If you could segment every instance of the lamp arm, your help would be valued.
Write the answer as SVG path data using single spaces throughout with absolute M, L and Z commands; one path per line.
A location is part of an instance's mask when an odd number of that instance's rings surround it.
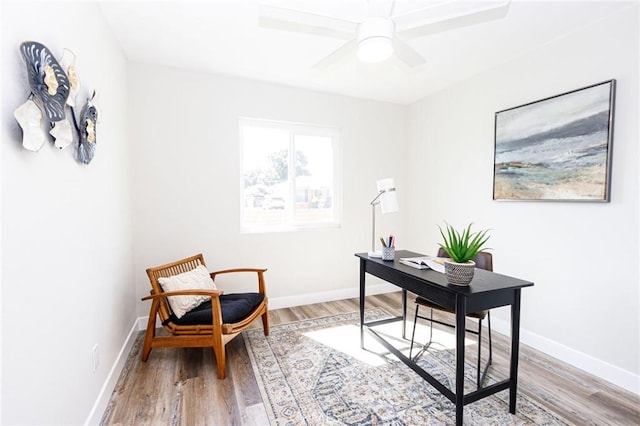
M 376 253 L 375 252 L 375 232 L 376 228 L 375 221 L 375 208 L 376 204 L 381 204 L 382 200 L 379 200 L 382 195 L 388 192 L 395 192 L 396 190 L 392 179 L 378 181 L 378 187 L 381 187 L 380 182 L 384 182 L 391 187 L 387 187 L 386 189 L 380 189 L 376 196 L 370 203 L 372 207 L 372 242 L 371 253 Z M 397 211 L 397 207 L 393 211 Z M 373 254 L 369 255 L 373 257 Z
M 384 190 L 380 190 L 378 194 L 376 196 L 370 203 L 372 207 L 372 232 L 371 251 L 375 253 L 375 206 L 381 202 L 378 200 L 385 192 Z
M 387 191 L 381 190 L 380 190 L 378 194 L 376 196 L 370 203 L 372 206 L 379 203 L 379 201 L 376 201 Z
M 371 204 L 372 208 L 372 232 L 371 251 L 375 253 L 375 205 L 379 203 L 374 203 L 373 200 Z

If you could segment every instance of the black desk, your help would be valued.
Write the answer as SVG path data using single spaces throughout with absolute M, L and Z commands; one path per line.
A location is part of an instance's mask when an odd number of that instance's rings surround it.
M 397 250 L 394 261 L 384 261 L 380 259 L 368 257 L 367 253 L 356 253 L 360 260 L 360 305 L 361 347 L 364 348 L 364 336 L 365 330 L 397 357 L 455 404 L 456 408 L 456 425 L 462 425 L 464 405 L 468 404 L 505 389 L 509 389 L 510 395 L 509 412 L 515 414 L 516 408 L 517 376 L 519 347 L 520 307 L 521 288 L 534 285 L 533 283 L 476 268 L 473 280 L 468 287 L 449 285 L 444 274 L 429 269 L 421 270 L 401 264 L 398 258 L 422 256 L 422 254 L 404 250 Z M 405 337 L 407 291 L 455 311 L 456 315 L 456 388 L 454 392 L 441 383 L 389 343 L 371 327 L 395 321 L 403 321 L 402 335 Z M 511 354 L 509 378 L 464 395 L 464 360 L 465 318 L 467 313 L 511 305 Z M 364 323 L 365 297 L 365 280 L 366 272 L 402 288 L 403 315 L 400 317 Z

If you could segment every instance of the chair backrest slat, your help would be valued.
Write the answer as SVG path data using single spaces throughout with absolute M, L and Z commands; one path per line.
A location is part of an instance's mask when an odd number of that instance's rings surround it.
M 202 253 L 187 258 L 160 266 L 149 268 L 146 271 L 149 278 L 152 289 L 151 294 L 161 294 L 164 292 L 158 280 L 161 277 L 169 277 L 190 271 L 201 265 L 206 266 Z M 170 306 L 166 297 L 161 299 L 160 303 L 159 314 L 161 321 L 167 320 L 171 314 Z

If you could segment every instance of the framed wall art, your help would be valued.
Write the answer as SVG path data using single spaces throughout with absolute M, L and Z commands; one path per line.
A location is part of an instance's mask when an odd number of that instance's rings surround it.
M 615 91 L 615 79 L 600 83 L 495 113 L 495 151 L 493 200 L 582 201 L 595 201 L 606 202 L 610 201 L 611 169 Z

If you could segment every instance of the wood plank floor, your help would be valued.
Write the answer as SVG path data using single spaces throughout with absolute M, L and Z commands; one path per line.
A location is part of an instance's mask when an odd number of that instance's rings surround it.
M 227 345 L 227 380 L 217 380 L 215 361 L 212 350 L 205 348 L 158 348 L 153 350 L 147 363 L 140 362 L 143 332 L 140 333 L 130 355 L 132 362 L 128 362 L 117 384 L 102 420 L 102 425 L 268 425 L 268 420 L 241 334 Z M 640 397 L 548 356 L 525 345 L 521 345 L 519 368 L 519 391 L 571 423 L 578 425 L 640 425 Z M 358 311 L 358 298 L 270 311 L 272 325 L 354 311 Z M 493 338 L 493 372 L 508 371 L 509 339 L 495 332 Z M 367 307 L 381 307 L 391 314 L 399 315 L 401 304 L 400 292 L 367 297 Z M 467 350 L 468 359 L 473 360 L 474 350 Z M 260 320 L 253 326 L 262 327 Z

